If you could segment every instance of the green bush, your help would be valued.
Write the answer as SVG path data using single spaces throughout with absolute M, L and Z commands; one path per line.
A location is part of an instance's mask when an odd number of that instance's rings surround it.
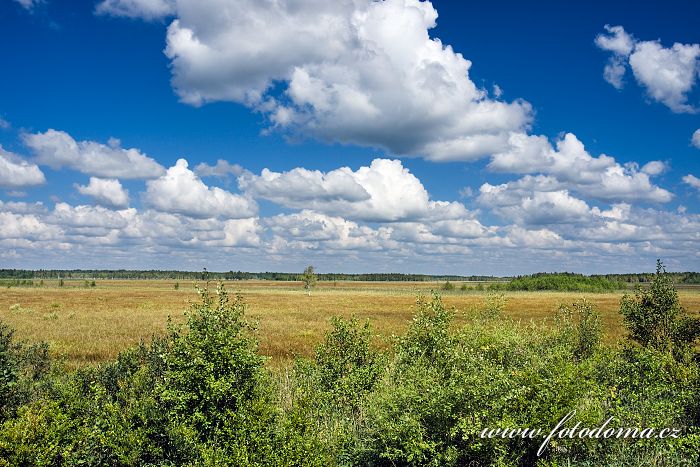
M 695 342 L 700 336 L 700 319 L 690 316 L 680 304 L 677 292 L 660 259 L 657 263 L 656 273 L 648 289 L 638 288 L 634 296 L 626 295 L 622 298 L 620 312 L 623 316 L 624 322 L 629 331 L 629 337 L 643 346 L 662 351 L 672 351 L 678 356 L 687 355 Z
M 596 307 L 584 298 L 573 303 L 571 307 L 564 305 L 560 305 L 556 318 L 562 333 L 573 345 L 572 351 L 574 358 L 579 360 L 590 357 L 597 350 L 602 338 L 602 326 L 599 314 L 595 308 Z
M 193 304 L 183 325 L 170 324 L 166 335 L 122 352 L 114 362 L 64 373 L 49 364 L 46 347 L 14 342 L 10 328 L 0 326 L 0 465 L 379 465 L 499 465 L 698 465 L 700 448 L 700 371 L 696 359 L 679 357 L 664 346 L 648 345 L 602 346 L 600 318 L 593 305 L 584 299 L 558 309 L 554 327 L 533 323 L 525 325 L 503 318 L 504 295 L 488 294 L 483 309 L 456 322 L 456 311 L 445 307 L 439 295 L 418 298 L 414 318 L 405 333 L 397 337 L 386 351 L 377 350 L 369 323 L 333 317 L 329 331 L 311 359 L 298 359 L 292 369 L 269 370 L 258 350 L 255 326 L 245 319 L 246 306 L 239 295 L 230 300 L 222 286 L 215 291 L 200 289 L 200 303 Z M 672 427 L 682 429 L 681 438 L 640 440 L 553 439 L 539 456 L 542 437 L 483 437 L 484 430 L 515 428 L 551 429 L 564 415 L 576 410 L 575 421 L 586 427 L 596 427 L 612 416 L 611 427 Z M 634 302 L 640 305 L 675 307 L 672 290 L 657 286 L 668 300 Z

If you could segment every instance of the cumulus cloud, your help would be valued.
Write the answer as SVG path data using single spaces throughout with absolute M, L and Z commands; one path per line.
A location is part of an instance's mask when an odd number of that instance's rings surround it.
M 148 20 L 160 19 L 175 14 L 176 0 L 104 0 L 96 5 L 95 12 L 99 15 L 107 15 L 134 18 L 140 18 Z M 30 0 L 20 0 L 23 1 L 32 1 Z
M 266 199 L 289 208 L 310 209 L 325 213 L 338 215 L 355 220 L 388 222 L 406 220 L 459 218 L 467 215 L 467 211 L 462 204 L 455 202 L 430 201 L 428 193 L 418 178 L 405 168 L 399 160 L 376 159 L 368 166 L 364 166 L 355 171 L 346 167 L 325 173 L 298 168 L 287 172 L 279 173 L 264 169 L 260 175 L 248 174 L 239 178 L 239 187 L 251 196 Z
M 381 2 L 366 0 L 257 1 L 181 0 L 176 3 L 176 18 L 168 28 L 166 52 L 172 63 L 173 86 L 183 102 L 195 105 L 213 101 L 231 101 L 241 103 L 267 115 L 272 126 L 282 131 L 333 141 L 382 148 L 394 154 L 423 156 L 433 160 L 474 160 L 503 148 L 509 132 L 527 129 L 532 119 L 531 105 L 522 101 L 506 102 L 491 98 L 469 78 L 471 62 L 437 39 L 429 37 L 429 30 L 435 27 L 437 14 L 431 3 L 414 0 L 388 0 Z M 135 1 L 109 1 L 112 10 L 120 9 L 138 14 Z M 282 84 L 282 92 L 272 91 L 276 84 Z
M 670 192 L 651 183 L 648 171 L 660 170 L 661 163 L 657 161 L 644 167 L 648 170 L 639 171 L 634 164 L 620 165 L 614 158 L 603 154 L 595 158 L 587 152 L 582 142 L 574 134 L 568 133 L 555 143 L 557 148 L 553 148 L 546 137 L 521 134 L 514 134 L 510 137 L 508 150 L 494 155 L 488 167 L 492 170 L 502 172 L 529 174 L 541 173 L 551 177 L 559 186 L 596 199 L 614 201 L 636 201 L 669 202 L 673 196 Z
M 331 216 L 307 210 L 291 214 L 282 214 L 274 216 L 265 220 L 265 224 L 275 236 L 275 248 L 279 249 L 283 246 L 289 248 L 300 247 L 306 249 L 357 250 L 381 250 L 395 248 L 396 244 L 390 241 L 388 228 L 373 229 L 367 226 L 363 226 L 338 216 Z
M 641 171 L 651 176 L 659 175 L 667 171 L 668 167 L 666 163 L 662 161 L 650 161 L 644 165 L 641 169 Z
M 696 189 L 700 191 L 700 179 L 691 174 L 686 175 L 682 178 L 683 182 Z
M 212 166 L 204 162 L 197 165 L 193 171 L 200 177 L 217 177 L 221 178 L 231 176 L 238 176 L 244 173 L 244 168 L 237 164 L 232 164 L 225 160 L 219 159 L 216 164 Z
M 623 85 L 623 78 L 626 71 L 626 65 L 625 61 L 633 49 L 634 45 L 634 40 L 630 35 L 626 33 L 623 27 L 619 26 L 615 26 L 605 25 L 606 34 L 600 34 L 595 38 L 595 42 L 599 48 L 613 52 L 613 54 L 610 58 L 604 69 L 604 77 L 606 81 L 618 89 L 622 89 Z
M 5 188 L 14 188 L 44 184 L 46 180 L 44 175 L 37 165 L 28 162 L 13 153 L 6 151 L 0 145 L 0 187 Z
M 83 141 L 77 142 L 66 132 L 50 129 L 44 133 L 28 134 L 21 135 L 25 145 L 34 152 L 36 162 L 57 169 L 65 167 L 90 175 L 106 178 L 133 179 L 144 179 L 155 178 L 163 174 L 164 168 L 154 160 L 135 148 L 127 149 L 122 148 L 119 140 L 111 138 L 107 145 L 91 141 Z
M 374 271 L 380 266 L 415 271 L 417 264 L 434 265 L 436 260 L 440 262 L 439 272 L 465 273 L 465 265 L 469 264 L 468 272 L 481 271 L 498 263 L 497 273 L 523 271 L 514 264 L 528 264 L 540 270 L 552 261 L 597 261 L 609 271 L 609 257 L 633 258 L 637 267 L 648 266 L 660 254 L 667 258 L 681 257 L 688 261 L 687 251 L 696 251 L 700 238 L 700 215 L 634 208 L 624 203 L 613 205 L 606 211 L 592 206 L 585 213 L 585 206 L 565 194 L 552 192 L 556 195 L 539 203 L 543 208 L 569 212 L 551 223 L 537 224 L 537 217 L 519 216 L 502 226 L 486 226 L 475 218 L 448 219 L 431 222 L 413 221 L 382 223 L 371 225 L 306 209 L 297 212 L 264 218 L 251 217 L 242 219 L 200 218 L 148 209 L 108 209 L 102 206 L 75 206 L 58 202 L 51 212 L 42 206 L 25 203 L 0 203 L 0 246 L 6 259 L 21 258 L 26 268 L 27 261 L 39 264 L 60 264 L 70 250 L 71 265 L 81 261 L 88 267 L 104 265 L 104 258 L 134 267 L 133 257 L 172 267 L 172 253 L 191 267 L 218 263 L 222 269 L 231 266 L 221 259 L 221 251 L 236 251 L 238 262 L 247 255 L 253 264 L 264 263 L 279 268 L 302 262 L 334 259 L 326 264 L 332 270 L 349 270 L 361 265 Z M 535 195 L 523 203 L 524 209 L 539 202 Z
M 700 128 L 693 133 L 691 140 L 692 145 L 697 148 L 700 149 Z
M 212 218 L 216 217 L 234 219 L 249 218 L 254 216 L 258 210 L 254 201 L 242 196 L 234 194 L 217 187 L 209 187 L 193 172 L 188 167 L 186 159 L 179 159 L 174 167 L 169 168 L 165 174 L 158 179 L 146 181 L 147 189 L 143 196 L 145 203 L 158 210 L 171 213 L 177 213 L 196 218 Z
M 29 203 L 23 202 L 16 202 L 12 201 L 8 202 L 4 202 L 0 199 L 0 211 L 7 212 L 17 213 L 22 214 L 43 214 L 47 212 L 47 209 L 42 202 Z
M 128 207 L 129 201 L 128 191 L 124 189 L 119 181 L 115 179 L 102 179 L 95 177 L 90 177 L 88 185 L 75 185 L 78 192 L 84 195 L 92 197 L 97 203 L 108 207 L 119 208 Z
M 40 217 L 34 214 L 22 214 L 11 212 L 0 212 L 0 239 L 12 239 L 30 242 L 41 240 L 50 240 L 60 235 L 60 229 L 44 222 Z
M 606 32 L 597 36 L 595 40 L 598 47 L 613 53 L 604 70 L 604 78 L 617 89 L 623 88 L 623 79 L 627 66 L 630 67 L 637 82 L 644 87 L 650 98 L 665 105 L 675 112 L 695 113 L 698 109 L 693 105 L 687 103 L 688 95 L 695 85 L 700 68 L 700 44 L 687 44 L 675 43 L 669 48 L 664 47 L 659 41 L 641 41 L 634 38 L 626 32 L 622 26 L 613 26 L 605 25 Z
M 587 203 L 570 195 L 567 190 L 558 190 L 546 191 L 546 186 L 536 186 L 542 182 L 549 182 L 543 178 L 527 177 L 524 179 L 495 186 L 487 183 L 481 186 L 478 201 L 481 205 L 488 207 L 500 216 L 516 223 L 533 225 L 582 222 L 591 216 L 591 210 Z
M 0 129 L 6 130 L 7 129 L 11 128 L 11 125 L 9 121 L 1 117 L 0 118 Z

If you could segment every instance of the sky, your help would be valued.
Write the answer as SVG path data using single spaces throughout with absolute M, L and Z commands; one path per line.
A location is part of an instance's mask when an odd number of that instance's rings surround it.
M 652 271 L 658 257 L 674 272 L 700 269 L 700 3 L 671 1 L 629 6 L 629 2 L 468 2 L 401 0 L 127 0 L 0 0 L 0 181 L 0 268 L 58 268 L 300 271 L 310 263 L 322 272 L 385 272 L 510 275 L 547 271 L 602 273 Z

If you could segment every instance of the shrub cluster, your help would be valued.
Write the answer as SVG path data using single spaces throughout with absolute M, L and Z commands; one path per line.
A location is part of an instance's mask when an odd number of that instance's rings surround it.
M 298 359 L 292 367 L 282 371 L 269 370 L 258 351 L 254 325 L 245 318 L 245 306 L 240 295 L 231 300 L 221 286 L 215 291 L 200 289 L 201 302 L 192 306 L 184 325 L 169 324 L 167 335 L 122 353 L 115 362 L 66 374 L 49 365 L 46 347 L 15 343 L 8 328 L 0 328 L 0 465 L 435 465 L 697 465 L 700 456 L 700 371 L 687 338 L 680 353 L 672 346 L 654 345 L 634 326 L 654 319 L 644 295 L 623 300 L 623 311 L 632 331 L 629 343 L 613 348 L 601 345 L 600 317 L 592 304 L 583 300 L 559 309 L 553 326 L 517 324 L 501 316 L 506 298 L 492 293 L 482 309 L 468 315 L 464 326 L 455 325 L 455 311 L 445 307 L 438 295 L 418 298 L 413 320 L 404 334 L 396 337 L 387 350 L 378 350 L 369 324 L 333 317 L 330 330 L 311 359 Z M 543 439 L 523 437 L 481 437 L 485 429 L 540 428 L 547 432 L 566 414 L 574 410 L 581 426 L 593 428 L 613 416 L 612 427 L 681 428 L 680 438 L 640 440 L 557 438 L 538 456 Z M 678 312 L 667 318 L 671 330 L 686 329 L 680 323 L 694 318 Z M 649 290 L 652 298 L 669 291 L 661 286 Z
M 627 288 L 624 282 L 610 280 L 602 276 L 585 276 L 580 274 L 566 273 L 539 273 L 528 276 L 517 277 L 508 282 L 491 284 L 489 288 L 493 290 L 528 291 L 541 291 L 545 290 L 558 291 L 593 292 L 608 292 Z

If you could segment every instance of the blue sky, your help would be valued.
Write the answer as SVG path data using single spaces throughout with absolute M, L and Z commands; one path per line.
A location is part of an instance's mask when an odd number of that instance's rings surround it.
M 74 2 L 7 0 L 0 2 L 2 75 L 0 102 L 0 268 L 164 268 L 226 270 L 298 270 L 311 263 L 323 271 L 365 272 L 384 271 L 501 275 L 539 271 L 616 272 L 650 270 L 659 256 L 674 270 L 700 270 L 700 131 L 700 49 L 699 6 L 683 2 L 636 6 L 606 3 L 466 4 L 462 2 L 402 0 L 321 2 L 208 0 L 115 0 Z

